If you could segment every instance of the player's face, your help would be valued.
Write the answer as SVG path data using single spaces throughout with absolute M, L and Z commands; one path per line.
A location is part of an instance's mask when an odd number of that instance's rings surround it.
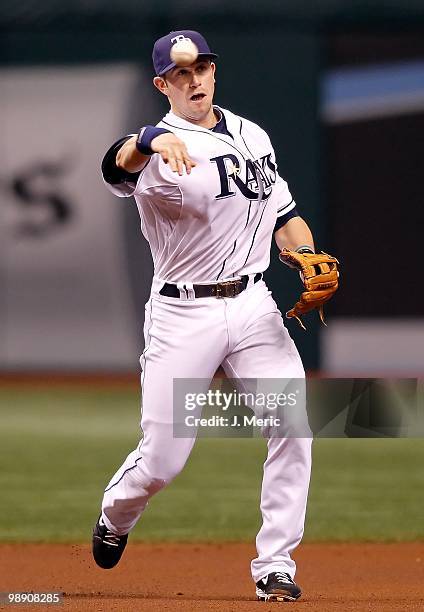
M 187 67 L 176 67 L 166 73 L 166 78 L 155 77 L 154 82 L 156 87 L 169 98 L 171 109 L 176 115 L 189 121 L 205 127 L 211 127 L 215 124 L 212 105 L 215 83 L 214 75 L 215 73 L 215 64 L 209 61 L 200 60 Z

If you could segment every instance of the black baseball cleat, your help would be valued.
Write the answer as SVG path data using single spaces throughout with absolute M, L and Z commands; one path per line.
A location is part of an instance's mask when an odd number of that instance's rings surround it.
M 259 601 L 296 601 L 301 595 L 301 590 L 297 584 L 292 579 L 288 573 L 282 572 L 272 572 L 256 583 L 256 594 Z
M 119 536 L 110 531 L 103 522 L 100 516 L 93 530 L 92 549 L 94 559 L 98 566 L 104 569 L 110 569 L 117 565 L 122 555 L 127 543 L 128 535 Z

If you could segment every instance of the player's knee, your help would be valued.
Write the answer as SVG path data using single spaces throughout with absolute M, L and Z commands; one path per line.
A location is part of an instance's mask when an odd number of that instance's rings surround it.
M 151 461 L 147 466 L 147 470 L 150 476 L 149 480 L 150 482 L 148 486 L 155 490 L 159 490 L 158 487 L 162 488 L 171 482 L 182 470 L 185 464 L 185 461 L 178 459 L 172 459 L 169 457 L 163 457 Z

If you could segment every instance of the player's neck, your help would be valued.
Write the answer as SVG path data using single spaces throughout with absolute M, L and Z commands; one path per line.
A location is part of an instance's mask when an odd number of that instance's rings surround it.
M 185 120 L 195 125 L 208 129 L 214 128 L 220 118 L 218 117 L 212 106 L 207 115 L 201 118 L 190 117 L 186 115 L 177 109 L 171 107 L 172 113 L 180 118 Z

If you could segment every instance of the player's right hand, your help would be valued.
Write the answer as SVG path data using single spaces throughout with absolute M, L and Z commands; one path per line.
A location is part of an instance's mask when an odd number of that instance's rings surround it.
M 173 133 L 169 132 L 169 133 L 162 134 L 152 139 L 150 146 L 153 151 L 161 155 L 164 162 L 168 164 L 173 172 L 177 172 L 181 177 L 185 166 L 187 175 L 191 173 L 191 169 L 197 165 L 189 156 L 185 143 Z

